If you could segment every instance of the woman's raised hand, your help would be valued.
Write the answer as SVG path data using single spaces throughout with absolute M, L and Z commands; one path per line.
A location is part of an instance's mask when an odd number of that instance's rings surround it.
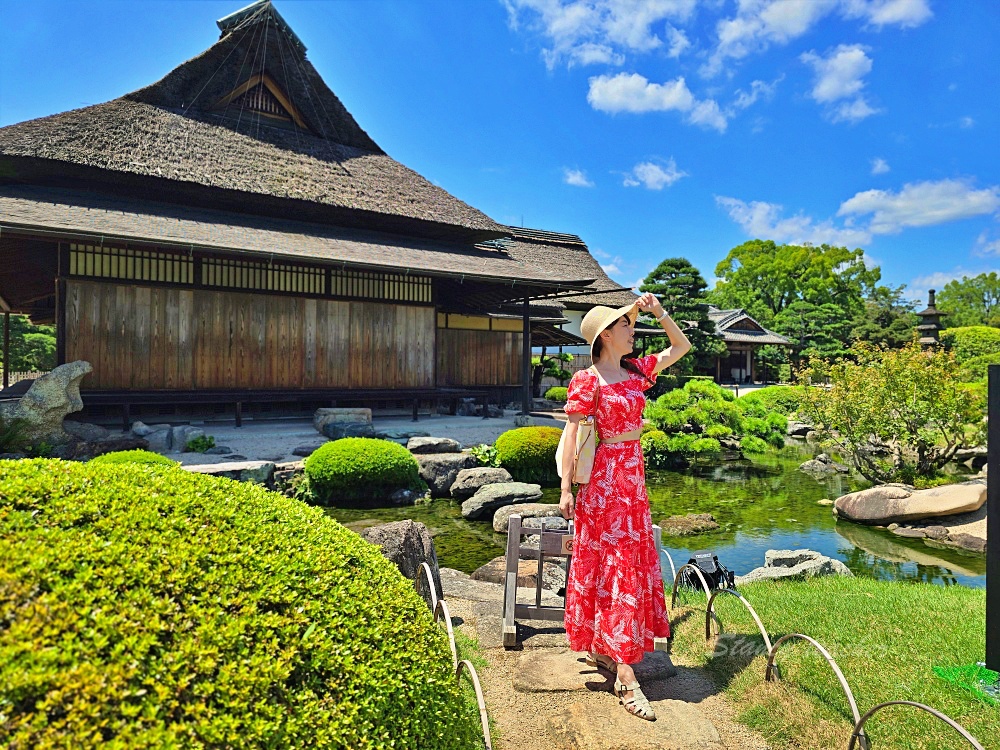
M 652 292 L 643 292 L 637 300 L 640 311 L 654 313 L 658 307 L 662 312 L 662 305 Z

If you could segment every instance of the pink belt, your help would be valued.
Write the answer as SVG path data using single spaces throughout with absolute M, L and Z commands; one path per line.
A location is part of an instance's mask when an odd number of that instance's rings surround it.
M 642 434 L 642 429 L 640 428 L 632 431 L 607 438 L 601 438 L 600 443 L 603 444 L 614 444 L 618 443 L 639 440 Z

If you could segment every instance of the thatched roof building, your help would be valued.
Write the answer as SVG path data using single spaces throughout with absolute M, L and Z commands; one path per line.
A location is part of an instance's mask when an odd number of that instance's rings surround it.
M 613 286 L 577 237 L 506 228 L 391 158 L 365 132 L 307 60 L 305 46 L 268 0 L 262 0 L 219 21 L 220 41 L 153 84 L 109 102 L 0 128 L 0 308 L 56 323 L 60 360 L 89 359 L 96 369 L 86 382 L 91 402 L 140 401 L 141 394 L 192 394 L 223 399 L 306 391 L 323 397 L 381 389 L 427 395 L 445 388 L 506 389 L 523 385 L 530 318 L 556 332 L 552 310 L 532 312 L 529 304 L 569 296 L 569 306 L 595 302 L 576 295 Z M 501 307 L 516 302 L 520 320 L 503 316 Z
M 718 382 L 751 383 L 759 379 L 752 353 L 760 346 L 769 345 L 789 347 L 793 345 L 789 339 L 765 328 L 742 308 L 723 310 L 709 305 L 708 316 L 715 324 L 716 334 L 726 343 L 727 353 L 716 358 L 714 375 Z

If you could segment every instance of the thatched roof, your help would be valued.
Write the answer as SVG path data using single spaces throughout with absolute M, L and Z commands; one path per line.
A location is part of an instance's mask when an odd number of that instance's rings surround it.
M 597 293 L 563 297 L 559 300 L 565 307 L 573 309 L 589 309 L 596 305 L 618 307 L 630 304 L 635 301 L 636 295 L 610 279 L 595 258 L 591 255 L 587 246 L 580 237 L 574 235 L 508 226 L 504 228 L 512 235 L 511 250 L 513 254 L 531 257 L 537 263 L 556 273 L 569 277 L 582 276 L 596 279 L 591 286 Z
M 300 215 L 298 205 L 309 204 L 327 211 L 309 211 L 311 220 L 433 236 L 451 235 L 462 242 L 503 236 L 504 230 L 484 214 L 461 201 L 386 155 L 358 124 L 305 57 L 305 49 L 267 1 L 248 8 L 244 18 L 225 28 L 221 39 L 202 54 L 180 65 L 158 82 L 110 102 L 0 128 L 0 173 L 23 182 L 39 182 L 38 175 L 44 173 L 48 184 L 57 184 L 60 173 L 98 183 L 110 190 L 132 175 L 155 181 L 156 194 L 175 202 L 186 202 L 172 193 L 181 185 L 227 191 L 251 199 L 245 210 L 274 215 Z M 197 197 L 197 205 L 211 205 L 212 190 Z M 253 203 L 259 197 L 278 199 L 269 203 Z M 294 200 L 298 206 L 281 206 L 282 201 Z M 88 168 L 84 175 L 67 167 Z
M 708 317 L 715 323 L 716 335 L 720 336 L 726 343 L 749 343 L 761 345 L 769 344 L 791 346 L 792 342 L 784 336 L 773 332 L 765 328 L 744 310 L 740 308 L 724 310 L 709 306 Z

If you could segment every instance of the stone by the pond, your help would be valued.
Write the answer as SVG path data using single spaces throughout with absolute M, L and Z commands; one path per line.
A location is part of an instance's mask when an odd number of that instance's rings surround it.
M 970 551 L 981 553 L 985 553 L 987 548 L 987 540 L 970 534 L 962 533 L 952 534 L 948 537 L 949 545 Z
M 506 577 L 506 556 L 499 556 L 474 571 L 470 576 L 473 580 L 499 584 L 504 584 Z M 566 577 L 565 570 L 557 563 L 543 561 L 542 584 L 543 588 L 556 592 L 565 587 Z M 534 589 L 537 584 L 537 576 L 538 570 L 537 561 L 527 560 L 518 560 L 517 586 Z
M 982 479 L 957 484 L 945 485 L 923 490 L 915 490 L 907 485 L 893 484 L 879 486 L 841 496 L 835 501 L 834 512 L 838 517 L 862 523 L 876 525 L 886 525 L 893 522 L 902 523 L 926 518 L 948 516 L 978 510 L 986 501 L 986 485 Z
M 711 514 L 689 514 L 681 516 L 674 516 L 661 520 L 659 524 L 664 534 L 674 536 L 687 536 L 717 530 L 721 527 Z
M 458 473 L 450 491 L 454 498 L 463 499 L 473 496 L 479 488 L 485 485 L 513 481 L 510 473 L 502 467 L 476 467 L 462 470 Z
M 402 445 L 405 447 L 411 438 L 416 437 L 429 437 L 429 433 L 423 431 L 405 430 L 382 430 L 375 433 L 375 438 L 392 441 Z
M 541 529 L 547 531 L 568 531 L 568 521 L 560 515 L 556 516 L 549 516 L 528 518 L 523 521 L 522 527 L 526 529 Z
M 79 440 L 87 442 L 96 442 L 109 439 L 112 435 L 111 431 L 99 425 L 67 419 L 63 421 L 63 428 L 66 433 Z
M 514 689 L 522 693 L 587 691 L 592 689 L 595 683 L 606 679 L 604 671 L 585 663 L 585 654 L 563 649 L 528 650 L 519 657 L 513 680 Z M 647 652 L 640 663 L 632 666 L 637 680 L 644 686 L 674 677 L 677 671 L 667 653 L 661 651 Z
M 429 532 L 424 524 L 407 519 L 400 521 L 369 527 L 360 531 L 359 535 L 367 541 L 380 547 L 382 554 L 398 568 L 404 577 L 412 581 L 429 603 L 430 595 L 426 588 L 426 580 L 421 585 L 421 563 L 426 562 L 430 568 L 437 595 L 442 596 L 443 590 L 435 548 Z
M 375 438 L 375 433 L 373 426 L 369 423 L 328 422 L 322 426 L 321 433 L 329 439 L 334 440 L 350 437 L 358 437 Z
M 765 554 L 765 567 L 756 568 L 745 575 L 736 577 L 736 584 L 738 585 L 765 580 L 776 580 L 785 579 L 800 580 L 817 576 L 836 575 L 854 576 L 844 563 L 812 550 L 803 549 L 799 550 L 768 550 Z
M 239 481 L 252 482 L 272 487 L 276 465 L 269 461 L 231 461 L 226 463 L 189 465 L 180 467 L 187 471 L 219 477 L 223 477 Z
M 786 433 L 788 436 L 801 437 L 805 437 L 807 433 L 814 429 L 812 426 L 795 420 L 788 420 L 787 424 Z
M 190 441 L 200 437 L 205 437 L 205 433 L 203 429 L 189 425 L 180 425 L 171 428 L 171 441 L 172 447 L 175 452 L 183 452 L 187 451 L 187 445 Z
M 834 461 L 825 453 L 820 453 L 813 459 L 807 460 L 799 466 L 799 470 L 815 476 L 820 476 L 838 473 L 849 473 L 849 467 Z
M 541 485 L 518 482 L 507 482 L 482 486 L 471 498 L 462 503 L 462 516 L 468 520 L 491 520 L 494 512 L 499 508 L 510 505 L 538 501 L 542 496 Z
M 347 424 L 371 424 L 371 408 L 340 408 L 332 407 L 318 409 L 314 412 L 313 425 L 317 432 L 325 434 L 323 429 L 325 425 L 334 423 Z
M 509 517 L 516 513 L 522 516 L 522 526 L 529 519 L 539 517 L 545 517 L 560 516 L 558 505 L 549 503 L 537 503 L 527 502 L 497 509 L 493 517 L 493 529 L 498 533 L 507 533 L 509 526 Z
M 834 505 L 834 501 L 828 498 L 824 498 L 816 502 L 818 505 L 825 506 L 830 506 Z
M 419 454 L 414 456 L 420 468 L 420 476 L 429 486 L 433 498 L 449 497 L 451 488 L 461 470 L 470 469 L 477 466 L 478 460 L 472 454 L 456 453 L 447 453 L 443 454 Z
M 417 491 L 409 489 L 401 489 L 392 493 L 389 497 L 389 503 L 394 506 L 402 506 L 413 505 L 422 495 Z
M 89 362 L 78 360 L 57 367 L 33 381 L 27 391 L 18 400 L 0 401 L 0 418 L 7 422 L 18 419 L 23 421 L 25 435 L 30 442 L 44 442 L 57 445 L 68 442 L 73 438 L 63 428 L 63 421 L 68 414 L 82 410 L 83 402 L 80 393 L 80 381 L 93 370 Z
M 172 447 L 171 436 L 171 430 L 168 428 L 145 433 L 142 437 L 148 442 L 149 450 L 160 453 L 165 453 L 170 452 Z
M 431 437 L 413 437 L 408 440 L 406 447 L 411 453 L 418 454 L 433 454 L 456 453 L 461 452 L 462 444 L 452 438 Z
M 324 440 L 316 442 L 300 445 L 295 447 L 292 452 L 292 455 L 303 457 L 308 457 L 320 447 L 329 441 Z
M 131 427 L 131 432 L 137 436 L 144 437 L 152 433 L 165 430 L 168 430 L 172 427 L 168 424 L 163 424 L 147 425 L 140 421 L 135 421 Z

